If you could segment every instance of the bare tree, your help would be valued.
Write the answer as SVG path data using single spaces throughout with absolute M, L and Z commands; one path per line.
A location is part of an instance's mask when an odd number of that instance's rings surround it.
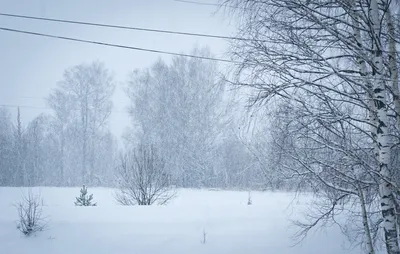
M 4 186 L 5 185 L 13 185 L 14 174 L 15 158 L 13 146 L 13 129 L 11 117 L 11 113 L 5 108 L 1 107 L 0 110 L 0 185 Z
M 56 127 L 59 135 L 61 163 L 60 170 L 62 177 L 65 177 L 66 140 L 72 143 L 74 150 L 70 156 L 79 157 L 80 159 L 73 162 L 71 171 L 76 171 L 78 168 L 80 172 L 72 172 L 74 177 L 80 175 L 79 182 L 94 182 L 98 177 L 96 170 L 96 150 L 99 146 L 95 142 L 101 142 L 102 137 L 108 134 L 106 129 L 112 106 L 111 98 L 115 87 L 112 74 L 102 63 L 96 62 L 89 64 L 81 64 L 68 69 L 64 73 L 63 80 L 58 83 L 58 87 L 51 93 L 48 99 L 49 104 L 55 112 Z M 75 183 L 79 180 L 73 179 Z
M 198 59 L 189 59 L 182 57 L 174 57 L 170 65 L 160 60 L 149 68 L 135 71 L 130 78 L 128 84 L 127 94 L 131 101 L 129 112 L 132 119 L 132 124 L 137 128 L 133 129 L 135 140 L 156 145 L 159 152 L 165 160 L 168 167 L 176 184 L 185 187 L 194 187 L 215 186 L 216 182 L 217 170 L 215 166 L 218 138 L 221 132 L 221 106 L 224 85 L 218 78 L 218 70 L 216 64 Z M 192 54 L 210 56 L 209 49 L 194 49 Z
M 175 191 L 171 188 L 169 178 L 170 180 L 169 174 L 166 170 L 164 161 L 157 153 L 156 149 L 152 146 L 141 145 L 140 147 L 121 156 L 121 163 L 118 170 L 119 176 L 119 190 L 116 194 L 116 201 L 123 205 L 151 205 L 155 203 L 162 205 L 165 204 L 175 196 Z
M 58 140 L 57 139 L 59 155 L 58 157 L 59 161 L 59 164 L 57 168 L 59 168 L 59 184 L 65 184 L 65 168 L 66 160 L 65 156 L 66 144 L 66 130 L 68 126 L 71 122 L 72 114 L 71 110 L 72 106 L 70 104 L 72 103 L 69 98 L 68 93 L 66 93 L 61 89 L 56 89 L 48 96 L 47 101 L 49 105 L 54 111 L 54 121 L 53 125 L 55 130 L 53 130 Z
M 349 204 L 353 202 L 359 205 L 359 215 L 363 220 L 366 242 L 369 253 L 374 253 L 372 242 L 373 231 L 365 218 L 371 214 L 366 206 L 378 204 L 381 216 L 384 239 L 388 253 L 399 253 L 394 197 L 394 193 L 398 186 L 392 181 L 393 175 L 389 165 L 396 126 L 396 119 L 390 119 L 391 115 L 396 115 L 396 98 L 398 91 L 393 92 L 395 72 L 396 60 L 395 56 L 396 48 L 394 32 L 389 13 L 390 1 L 363 0 L 359 1 L 340 0 L 332 1 L 311 0 L 307 1 L 287 0 L 230 0 L 230 5 L 243 16 L 240 32 L 242 36 L 252 39 L 237 41 L 234 45 L 233 57 L 239 63 L 236 74 L 237 79 L 232 83 L 254 89 L 253 103 L 259 105 L 278 101 L 291 112 L 291 117 L 287 123 L 291 141 L 289 146 L 276 145 L 282 147 L 282 154 L 286 157 L 281 164 L 282 168 L 300 178 L 305 179 L 318 196 L 324 202 L 313 222 L 303 225 L 307 230 L 325 219 L 335 221 L 333 216 L 339 207 L 339 203 Z M 385 47 L 385 38 L 390 38 L 389 51 Z M 275 123 L 270 126 L 273 131 L 277 127 Z M 366 202 L 365 193 L 372 198 Z M 373 202 L 375 197 L 379 197 L 379 202 Z

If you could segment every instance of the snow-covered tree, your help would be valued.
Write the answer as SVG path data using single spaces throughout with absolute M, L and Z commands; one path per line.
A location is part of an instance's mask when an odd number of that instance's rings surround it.
M 6 109 L 0 106 L 0 185 L 4 186 L 5 185 L 12 185 L 13 183 L 15 159 L 13 151 L 13 126 L 11 118 L 11 113 Z
M 241 63 L 237 69 L 235 83 L 254 90 L 253 105 L 263 106 L 268 103 L 269 109 L 276 110 L 276 121 L 271 121 L 270 130 L 288 143 L 276 142 L 271 150 L 279 148 L 284 159 L 280 161 L 280 169 L 290 177 L 303 178 L 320 197 L 319 212 L 309 223 L 301 224 L 305 233 L 319 222 L 331 220 L 337 210 L 346 210 L 345 206 L 354 203 L 359 204 L 366 246 L 370 254 L 375 252 L 371 236 L 376 228 L 369 216 L 376 213 L 375 208 L 382 213 L 375 221 L 382 221 L 384 240 L 388 253 L 399 253 L 395 206 L 395 194 L 399 186 L 393 179 L 395 170 L 390 168 L 391 150 L 396 149 L 397 117 L 400 111 L 396 109 L 398 98 L 398 61 L 396 57 L 396 32 L 393 28 L 390 1 L 382 0 L 343 1 L 251 0 L 229 0 L 223 2 L 235 7 L 229 9 L 239 12 L 241 17 L 240 36 L 252 39 L 236 41 L 233 45 L 234 60 Z M 380 199 L 375 203 L 374 198 Z
M 63 179 L 68 183 L 87 182 L 99 185 L 103 178 L 98 172 L 103 163 L 98 163 L 101 158 L 97 156 L 100 143 L 109 135 L 108 122 L 112 107 L 111 98 L 115 87 L 112 75 L 109 70 L 106 69 L 104 65 L 98 62 L 94 62 L 90 64 L 84 64 L 78 65 L 66 70 L 63 77 L 63 80 L 59 82 L 57 88 L 53 90 L 48 99 L 49 105 L 54 111 L 55 116 L 54 123 L 54 127 L 58 136 L 60 160 L 59 170 Z M 111 162 L 113 153 L 111 152 L 106 158 Z M 66 160 L 72 158 L 79 158 L 79 160 Z
M 134 143 L 147 143 L 155 145 L 166 162 L 166 167 L 171 170 L 174 179 L 178 185 L 196 187 L 217 185 L 218 170 L 214 162 L 217 156 L 218 138 L 220 132 L 220 105 L 223 92 L 223 87 L 218 78 L 218 73 L 215 63 L 198 59 L 190 59 L 182 57 L 175 57 L 170 65 L 160 60 L 148 69 L 134 71 L 130 79 L 127 94 L 131 100 L 130 113 L 133 125 L 133 135 L 131 139 Z M 196 49 L 192 53 L 198 55 L 209 56 L 210 54 L 207 49 Z

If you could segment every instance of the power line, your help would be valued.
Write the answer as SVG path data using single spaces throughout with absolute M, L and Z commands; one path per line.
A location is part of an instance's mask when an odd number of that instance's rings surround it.
M 168 30 L 156 29 L 145 28 L 128 26 L 116 25 L 107 24 L 103 23 L 99 23 L 79 21 L 69 20 L 64 19 L 46 18 L 34 16 L 21 15 L 6 13 L 0 13 L 0 16 L 4 16 L 8 17 L 17 18 L 37 20 L 53 22 L 73 24 L 90 26 L 103 27 L 118 29 L 132 30 L 150 32 L 172 34 L 190 36 L 203 37 L 219 39 L 239 40 L 244 41 L 254 41 L 254 39 L 245 38 L 228 36 L 208 34 L 198 33 L 184 32 Z
M 222 7 L 235 9 L 250 10 L 258 10 L 255 8 L 243 7 L 224 4 L 210 3 L 206 3 L 197 1 L 185 0 L 172 0 L 172 1 L 184 3 L 199 5 L 211 6 L 215 6 L 220 8 Z M 285 44 L 292 45 L 292 43 L 273 41 L 274 40 L 257 39 L 253 39 L 243 38 L 240 40 L 245 41 L 262 42 L 278 44 Z M 330 45 L 331 46 L 321 45 L 317 45 L 307 44 L 310 46 L 322 48 L 330 48 L 343 49 L 343 47 Z M 382 52 L 388 53 L 388 51 L 384 51 Z M 396 53 L 400 53 L 397 50 Z
M 180 56 L 199 59 L 231 63 L 239 63 L 229 60 L 225 59 L 193 55 L 180 53 L 171 52 L 159 50 L 149 49 L 143 48 L 124 45 L 118 44 L 113 44 L 104 42 L 88 40 L 81 39 L 69 37 L 53 35 L 35 32 L 23 30 L 14 29 L 10 28 L 0 27 L 0 30 L 11 32 L 26 34 L 45 37 L 72 41 L 99 45 L 126 49 L 156 53 L 176 56 Z
M 106 24 L 102 23 L 98 23 L 79 21 L 60 19 L 49 18 L 45 18 L 34 16 L 21 15 L 6 13 L 0 13 L 0 16 L 3 16 L 15 18 L 38 20 L 53 22 L 83 25 L 101 27 L 120 29 L 131 30 L 160 33 L 180 35 L 189 36 L 204 37 L 218 39 L 224 39 L 241 41 L 245 41 L 265 43 L 279 44 L 288 45 L 294 45 L 290 42 L 279 41 L 275 41 L 271 39 L 255 39 L 239 37 L 198 33 L 182 32 L 169 30 L 155 29 L 144 28 L 127 26 Z M 306 44 L 309 46 L 321 48 L 330 48 L 345 49 L 341 46 L 327 45 L 320 45 Z M 206 4 L 200 2 L 181 0 L 175 0 L 173 1 L 189 3 Z M 162 51 L 147 49 L 149 50 L 144 49 L 144 51 L 151 51 L 155 53 L 163 53 Z M 165 54 L 169 54 L 176 55 L 174 54 L 183 55 L 177 53 L 167 52 L 163 52 Z M 229 60 L 221 59 L 224 62 L 232 62 Z M 217 4 L 205 3 L 208 5 L 219 5 Z M 190 57 L 189 54 L 185 56 Z M 10 30 L 16 30 L 14 29 L 7 29 Z M 56 37 L 54 36 L 47 36 L 50 37 Z M 220 59 L 215 61 L 221 61 Z M 136 50 L 140 49 L 135 48 Z
M 216 58 L 201 56 L 179 53 L 157 50 L 128 46 L 124 45 L 107 43 L 103 42 L 87 40 L 74 38 L 71 37 L 59 36 L 47 34 L 15 29 L 0 27 L 0 30 L 19 33 L 32 35 L 45 37 L 59 39 L 72 41 L 92 44 L 113 47 L 127 49 L 147 52 L 163 54 L 176 56 L 180 56 L 199 59 L 231 63 L 237 64 L 241 64 L 241 62 L 228 60 L 226 59 Z M 363 78 L 360 76 L 356 76 L 347 74 L 343 74 L 342 77 L 357 78 Z M 378 80 L 391 81 L 390 79 L 376 79 Z
M 208 3 L 196 1 L 184 0 L 172 0 L 172 1 L 184 3 L 199 5 L 210 6 L 215 6 L 221 8 L 221 7 L 228 8 L 236 9 L 249 10 L 255 10 L 254 8 L 250 8 L 246 7 L 235 6 L 224 4 L 212 3 Z
M 223 6 L 222 4 L 212 3 L 208 3 L 195 1 L 183 0 L 174 0 L 172 1 L 179 2 L 193 4 L 200 5 L 211 6 L 215 6 L 219 7 Z
M 113 44 L 104 42 L 88 40 L 81 39 L 69 37 L 53 35 L 35 32 L 23 30 L 13 29 L 12 28 L 0 27 L 0 30 L 19 33 L 32 35 L 46 37 L 50 38 L 66 40 L 78 42 L 106 46 L 120 48 L 141 51 L 155 53 L 170 55 L 176 56 L 180 56 L 192 58 L 222 62 L 238 64 L 242 64 L 240 62 L 236 61 L 219 58 L 207 57 L 203 56 L 199 56 L 187 54 L 171 52 L 144 48 L 130 46 L 118 44 Z M 342 76 L 361 78 L 359 77 L 346 74 Z M 392 80 L 383 79 L 381 80 L 388 81 Z M 322 44 L 321 47 L 325 47 Z

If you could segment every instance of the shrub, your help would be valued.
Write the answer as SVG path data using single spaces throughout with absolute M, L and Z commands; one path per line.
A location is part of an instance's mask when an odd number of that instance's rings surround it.
M 119 190 L 116 194 L 116 201 L 123 205 L 151 205 L 155 203 L 160 204 L 165 204 L 175 196 L 175 191 L 173 191 L 169 182 L 169 175 L 165 169 L 165 164 L 162 158 L 157 154 L 156 149 L 152 146 L 147 147 L 142 145 L 137 149 L 130 152 L 121 157 L 121 162 L 118 173 L 119 173 Z
M 33 195 L 30 191 L 27 195 L 23 195 L 22 200 L 16 204 L 17 209 L 19 218 L 17 225 L 17 227 L 24 235 L 29 236 L 33 233 L 38 232 L 36 231 L 41 231 L 45 228 L 47 224 L 47 220 L 43 216 L 42 210 L 43 202 L 40 195 Z

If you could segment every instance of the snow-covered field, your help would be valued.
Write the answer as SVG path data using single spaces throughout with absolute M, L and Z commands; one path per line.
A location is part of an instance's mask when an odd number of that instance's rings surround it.
M 302 218 L 301 212 L 304 208 L 306 197 L 293 201 L 293 194 L 274 192 L 252 192 L 253 205 L 247 205 L 247 192 L 203 190 L 180 190 L 177 197 L 166 206 L 141 206 L 124 207 L 115 203 L 112 189 L 100 188 L 89 188 L 89 193 L 94 193 L 94 200 L 98 202 L 97 207 L 74 207 L 75 197 L 79 195 L 79 188 L 58 188 L 40 187 L 31 189 L 35 193 L 40 192 L 44 201 L 44 213 L 48 216 L 50 221 L 47 229 L 28 238 L 22 235 L 16 228 L 17 213 L 14 204 L 27 189 L 15 188 L 0 188 L 0 254 L 130 254 L 151 253 L 192 254 L 203 253 L 256 254 L 261 253 L 280 254 L 293 253 L 300 254 L 361 253 L 361 248 L 351 249 L 338 228 L 331 227 L 326 230 L 310 234 L 300 245 L 292 246 L 294 242 L 291 237 L 295 229 L 291 227 L 290 219 Z M 206 242 L 202 244 L 205 232 Z

